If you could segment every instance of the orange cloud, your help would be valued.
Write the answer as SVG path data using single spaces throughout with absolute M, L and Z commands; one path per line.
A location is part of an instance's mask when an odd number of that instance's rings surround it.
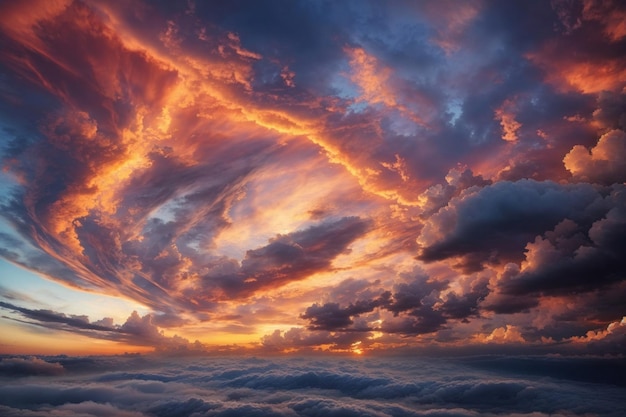
M 584 20 L 592 20 L 600 22 L 604 27 L 604 33 L 614 42 L 620 41 L 624 37 L 626 36 L 626 10 L 615 7 L 618 2 L 611 0 L 585 0 L 582 15 Z
M 518 132 L 522 125 L 515 118 L 515 104 L 513 100 L 507 99 L 500 107 L 495 110 L 495 119 L 500 121 L 502 129 L 502 139 L 509 142 L 513 142 L 518 140 Z
M 445 0 L 432 3 L 428 2 L 421 4 L 415 2 L 415 7 L 419 8 L 423 7 L 429 22 L 434 22 L 437 29 L 436 34 L 433 38 L 434 43 L 443 49 L 447 54 L 451 54 L 459 50 L 462 41 L 468 27 L 475 19 L 478 15 L 482 7 L 482 0 L 476 0 L 461 2 L 457 2 L 453 0 Z
M 381 104 L 391 109 L 398 110 L 402 116 L 421 126 L 425 126 L 428 124 L 412 110 L 397 100 L 400 95 L 398 90 L 395 86 L 394 74 L 391 68 L 381 65 L 376 57 L 367 53 L 363 48 L 345 48 L 345 51 L 349 58 L 352 71 L 350 77 L 353 82 L 361 89 L 361 96 L 358 101 L 364 101 L 371 105 Z
M 511 343 L 525 343 L 526 341 L 522 335 L 518 327 L 513 325 L 505 325 L 505 326 L 494 329 L 491 333 L 487 334 L 478 334 L 474 335 L 474 340 L 481 343 L 494 343 L 498 344 Z
M 606 329 L 588 331 L 584 336 L 575 336 L 568 340 L 577 343 L 591 343 L 601 341 L 610 341 L 617 344 L 619 343 L 623 344 L 623 341 L 626 336 L 626 317 L 624 317 L 619 321 L 613 322 L 608 325 Z
M 626 181 L 626 133 L 621 130 L 613 130 L 606 133 L 600 137 L 596 145 L 589 150 L 585 147 L 581 145 L 574 146 L 569 153 L 565 155 L 563 162 L 566 168 L 576 177 L 589 181 L 610 183 Z
M 549 42 L 538 52 L 528 54 L 527 58 L 536 65 L 544 70 L 547 81 L 565 91 L 577 91 L 587 94 L 599 93 L 603 91 L 622 91 L 626 86 L 626 60 L 621 58 L 605 57 L 595 57 L 587 53 L 582 56 L 570 53 L 568 48 L 558 41 Z
M 345 50 L 350 58 L 350 64 L 353 69 L 351 79 L 360 87 L 362 94 L 362 99 L 372 104 L 383 104 L 392 108 L 397 106 L 396 96 L 390 89 L 389 83 L 392 72 L 391 68 L 381 67 L 375 57 L 368 54 L 363 48 L 354 48 Z

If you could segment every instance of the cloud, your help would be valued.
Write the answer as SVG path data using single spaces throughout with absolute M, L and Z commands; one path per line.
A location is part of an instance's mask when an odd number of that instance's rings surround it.
M 273 333 L 266 335 L 261 339 L 262 351 L 271 352 L 291 352 L 295 351 L 313 353 L 323 350 L 328 350 L 334 352 L 350 352 L 354 353 L 356 347 L 371 335 L 366 328 L 361 328 L 354 331 L 341 331 L 345 329 L 331 327 L 337 323 L 328 323 L 327 327 L 333 331 L 323 330 L 319 328 L 312 330 L 299 327 L 295 327 L 286 331 L 276 330 Z
M 470 169 L 459 167 L 451 169 L 445 177 L 446 183 L 433 185 L 423 192 L 419 197 L 422 208 L 424 212 L 423 216 L 429 216 L 433 214 L 443 207 L 447 205 L 452 197 L 456 197 L 460 195 L 462 191 L 471 187 L 481 187 L 492 184 L 491 180 L 486 180 L 480 175 L 475 175 Z
M 579 381 L 589 383 L 612 384 L 624 387 L 624 383 L 609 369 L 622 369 L 624 365 L 623 361 L 607 361 L 600 357 L 588 356 L 575 356 L 571 357 L 565 356 L 558 357 L 552 356 L 522 356 L 507 357 L 481 356 L 467 357 L 460 361 L 470 366 L 503 374 L 534 375 L 553 378 L 557 380 L 570 381 Z
M 6 357 L 0 360 L 0 375 L 7 377 L 14 377 L 36 375 L 59 375 L 64 373 L 65 369 L 59 362 L 49 362 L 36 357 Z
M 626 130 L 626 112 L 624 109 L 626 106 L 626 95 L 620 92 L 604 91 L 598 95 L 597 104 L 597 108 L 593 113 L 594 120 L 603 128 L 615 130 L 616 129 Z
M 204 283 L 208 288 L 216 287 L 230 298 L 246 297 L 256 291 L 269 288 L 275 288 L 290 282 L 303 279 L 316 272 L 330 267 L 332 260 L 339 255 L 349 250 L 349 246 L 352 242 L 366 233 L 370 226 L 369 222 L 355 217 L 346 217 L 336 221 L 324 223 L 286 235 L 278 235 L 270 240 L 269 244 L 260 248 L 247 251 L 240 267 L 235 265 L 231 274 L 208 273 L 203 279 Z
M 156 416 L 181 416 L 179 417 L 189 416 L 195 413 L 203 413 L 205 414 L 210 411 L 220 407 L 219 404 L 215 404 L 196 398 L 191 398 L 185 401 L 171 401 L 153 406 L 149 411 Z
M 452 258 L 457 259 L 458 265 L 465 270 L 474 271 L 482 269 L 485 263 L 497 263 L 520 259 L 519 255 L 524 246 L 542 232 L 553 227 L 565 218 L 586 221 L 590 215 L 594 215 L 595 206 L 601 201 L 602 195 L 592 186 L 588 184 L 561 185 L 549 181 L 541 182 L 529 180 L 522 180 L 515 182 L 502 181 L 479 189 L 471 189 L 454 198 L 430 218 L 417 240 L 421 246 L 419 258 L 428 262 Z
M 313 330 L 337 330 L 344 329 L 354 323 L 351 317 L 371 312 L 378 307 L 388 304 L 390 293 L 385 293 L 378 298 L 371 300 L 360 300 L 342 309 L 337 303 L 327 303 L 323 305 L 315 304 L 307 308 L 305 312 L 300 317 L 310 321 L 309 328 Z
M 518 131 L 522 126 L 515 118 L 515 103 L 511 100 L 506 100 L 495 112 L 495 118 L 500 121 L 502 129 L 502 139 L 511 142 L 518 140 Z
M 622 6 L 621 8 L 619 2 L 611 1 L 605 2 L 594 0 L 588 0 L 584 2 L 584 7 L 582 13 L 583 19 L 587 20 L 598 21 L 604 26 L 603 32 L 614 42 L 621 40 L 622 38 L 626 36 L 626 25 L 624 25 L 624 18 L 626 18 L 626 9 Z
M 526 341 L 520 331 L 516 326 L 506 325 L 506 326 L 497 328 L 493 330 L 490 334 L 486 335 L 479 335 L 476 337 L 484 343 L 523 343 Z
M 153 314 L 147 314 L 142 317 L 134 310 L 123 325 L 115 325 L 112 318 L 105 318 L 90 323 L 88 316 L 67 315 L 49 310 L 32 310 L 4 302 L 0 302 L 0 307 L 18 313 L 26 319 L 25 323 L 52 329 L 66 331 L 89 336 L 95 338 L 128 343 L 134 345 L 153 346 L 157 351 L 187 353 L 203 351 L 205 347 L 199 342 L 191 343 L 186 339 L 176 335 L 170 337 L 165 335 L 153 321 Z
M 614 352 L 618 354 L 623 351 L 623 350 L 626 345 L 626 317 L 622 317 L 621 321 L 616 321 L 609 324 L 606 329 L 595 331 L 589 331 L 584 336 L 572 337 L 570 340 L 575 343 L 580 343 L 587 344 L 590 350 L 595 351 Z
M 626 133 L 621 130 L 612 130 L 601 136 L 595 146 L 588 150 L 583 146 L 579 145 L 574 146 L 568 154 L 566 154 L 563 160 L 566 168 L 576 177 L 584 181 L 607 184 L 622 183 L 626 182 L 626 137 Z
M 470 288 L 466 289 L 460 294 L 456 292 L 448 292 L 444 302 L 441 307 L 446 316 L 450 318 L 467 320 L 470 317 L 479 316 L 479 305 L 489 293 L 488 279 L 477 277 L 471 281 Z
M 600 2 L 591 0 L 583 2 L 582 11 L 579 3 L 569 7 L 563 2 L 556 3 L 566 7 L 559 7 L 560 22 L 565 24 L 566 30 L 565 35 L 546 40 L 541 47 L 527 55 L 529 60 L 545 71 L 546 80 L 559 88 L 565 90 L 574 90 L 589 94 L 596 94 L 605 91 L 620 91 L 624 85 L 624 74 L 626 70 L 626 62 L 620 54 L 615 54 L 611 48 L 606 47 L 607 43 L 619 42 L 625 33 L 620 18 L 626 13 L 619 2 Z M 576 52 L 563 49 L 564 45 L 572 42 L 577 45 Z
M 56 323 L 62 326 L 68 326 L 72 328 L 87 330 L 106 331 L 113 330 L 109 327 L 103 326 L 94 323 L 90 323 L 87 316 L 79 316 L 73 315 L 67 316 L 66 314 L 48 310 L 33 310 L 17 306 L 4 302 L 0 302 L 0 307 L 21 313 L 24 317 L 43 323 Z M 103 322 L 107 322 L 106 318 Z
M 498 285 L 504 294 L 519 296 L 534 294 L 549 294 L 553 295 L 566 294 L 572 291 L 593 291 L 624 280 L 622 272 L 625 266 L 620 255 L 625 245 L 623 238 L 626 221 L 623 196 L 625 188 L 621 185 L 613 185 L 610 194 L 602 200 L 607 203 L 609 209 L 604 216 L 584 226 L 568 219 L 562 221 L 551 230 L 526 245 L 525 260 L 517 272 L 514 267 L 511 273 L 503 274 Z M 590 280 L 591 275 L 594 279 Z
M 596 368 L 622 369 L 621 359 L 593 358 L 479 356 L 445 360 L 409 357 L 353 359 L 349 358 L 328 359 L 295 357 L 265 359 L 207 358 L 181 359 L 109 357 L 91 357 L 91 361 L 102 362 L 97 371 L 83 373 L 79 368 L 65 374 L 16 380 L 17 384 L 3 384 L 0 388 L 0 411 L 7 416 L 19 415 L 100 416 L 113 414 L 128 417 L 144 415 L 167 416 L 191 416 L 195 414 L 210 416 L 252 415 L 266 416 L 366 415 L 379 417 L 402 416 L 418 417 L 433 416 L 449 417 L 487 415 L 580 416 L 592 414 L 604 417 L 617 417 L 625 410 L 620 400 L 623 389 L 618 380 L 597 379 Z M 580 384 L 581 370 L 588 380 L 585 384 Z

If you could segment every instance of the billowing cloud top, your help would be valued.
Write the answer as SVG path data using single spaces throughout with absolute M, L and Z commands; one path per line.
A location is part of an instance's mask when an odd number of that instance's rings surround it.
M 0 251 L 3 260 L 63 286 L 67 302 L 57 302 L 7 274 L 0 278 L 4 326 L 22 335 L 0 350 L 27 350 L 46 331 L 76 334 L 100 344 L 182 350 L 347 351 L 356 353 L 413 348 L 486 349 L 532 345 L 541 351 L 604 353 L 623 353 L 626 330 L 626 50 L 626 8 L 619 1 L 556 1 L 381 2 L 369 1 L 167 2 L 87 0 L 30 0 L 0 5 L 1 194 Z M 88 292 L 136 306 L 98 316 L 79 302 Z

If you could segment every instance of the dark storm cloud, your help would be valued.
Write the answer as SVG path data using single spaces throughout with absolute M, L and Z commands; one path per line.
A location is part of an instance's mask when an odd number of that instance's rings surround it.
M 460 258 L 459 266 L 467 270 L 480 270 L 485 262 L 498 262 L 520 260 L 522 249 L 538 235 L 567 218 L 587 223 L 603 216 L 609 209 L 603 201 L 603 190 L 587 184 L 560 185 L 550 181 L 540 182 L 529 180 L 523 180 L 515 182 L 501 182 L 464 194 L 451 200 L 448 205 L 432 216 L 418 239 L 422 246 L 418 257 L 423 260 L 429 262 L 451 258 Z
M 626 279 L 625 275 L 626 265 L 622 255 L 626 249 L 626 214 L 624 202 L 619 207 L 614 209 L 614 216 L 597 221 L 588 232 L 593 242 L 580 244 L 578 239 L 568 249 L 568 236 L 552 236 L 553 242 L 536 240 L 543 245 L 533 250 L 555 251 L 554 256 L 549 260 L 544 258 L 535 266 L 502 284 L 503 289 L 506 294 L 518 295 L 535 292 L 541 292 L 545 294 L 556 294 L 560 292 L 579 291 L 587 291 Z
M 409 336 L 432 333 L 442 329 L 447 321 L 441 311 L 436 310 L 431 306 L 426 305 L 414 308 L 398 320 L 389 321 L 385 321 L 381 327 L 382 332 L 392 334 L 399 334 Z
M 486 310 L 494 312 L 498 314 L 510 314 L 522 312 L 528 312 L 533 308 L 538 306 L 540 301 L 539 297 L 532 295 L 524 297 L 522 296 L 509 296 L 505 294 L 499 294 L 493 293 L 482 306 Z
M 345 358 L 276 358 L 271 360 L 222 358 L 171 359 L 145 358 L 141 361 L 123 357 L 90 359 L 106 362 L 108 369 L 82 375 L 77 369 L 62 377 L 46 376 L 44 380 L 34 378 L 18 380 L 13 384 L 0 386 L 0 410 L 5 416 L 24 415 L 42 416 L 48 413 L 65 417 L 115 415 L 127 417 L 152 416 L 308 416 L 345 415 L 386 417 L 395 416 L 515 416 L 519 415 L 548 416 L 580 416 L 592 414 L 604 417 L 619 417 L 625 410 L 621 401 L 624 391 L 618 380 L 602 378 L 596 370 L 612 366 L 624 367 L 620 359 L 512 358 L 483 357 L 461 359 L 367 358 L 356 360 Z
M 595 120 L 607 129 L 617 129 L 626 130 L 626 94 L 620 92 L 608 91 L 603 91 L 598 96 L 598 104 L 597 109 L 593 114 Z
M 438 221 L 442 228 L 448 228 L 443 235 L 447 241 L 425 248 L 421 255 L 438 253 L 443 257 L 462 258 L 460 264 L 464 269 L 473 263 L 498 262 L 509 260 L 523 260 L 521 248 L 526 248 L 525 263 L 521 271 L 511 263 L 496 286 L 489 287 L 486 280 L 478 281 L 472 289 L 461 295 L 451 292 L 436 310 L 420 303 L 427 292 L 411 290 L 411 285 L 418 290 L 430 281 L 416 281 L 412 284 L 401 284 L 389 303 L 381 307 L 396 313 L 405 312 L 404 320 L 383 325 L 383 330 L 390 333 L 416 334 L 437 331 L 451 318 L 466 319 L 471 316 L 478 316 L 481 308 L 505 314 L 527 311 L 539 304 L 541 296 L 567 296 L 573 292 L 590 292 L 609 288 L 612 284 L 622 282 L 626 266 L 622 261 L 624 226 L 624 206 L 622 185 L 615 185 L 610 188 L 594 187 L 585 184 L 566 186 L 543 182 L 524 181 L 489 185 L 452 199 L 448 206 L 434 215 L 423 234 L 435 233 Z M 350 309 L 329 304 L 330 309 L 317 311 L 329 323 L 336 319 L 336 329 L 350 324 Z M 618 302 L 606 317 L 607 322 L 620 319 L 624 313 Z M 584 302 L 577 300 L 581 310 L 576 316 L 580 321 L 586 316 Z M 438 282 L 439 288 L 433 288 L 439 291 L 447 286 Z M 586 330 L 598 326 L 587 322 Z M 481 199 L 486 198 L 490 201 L 483 205 Z M 529 191 L 534 197 L 523 197 Z M 466 239 L 467 247 L 461 243 Z
M 443 311 L 447 317 L 458 319 L 467 319 L 467 318 L 478 314 L 478 304 L 489 294 L 488 281 L 486 280 L 479 280 L 471 289 L 470 291 L 460 295 L 454 292 L 448 293 L 445 301 L 442 306 Z
M 411 274 L 403 275 L 411 280 L 407 283 L 402 283 L 396 286 L 393 296 L 393 301 L 388 304 L 387 308 L 396 315 L 401 312 L 424 306 L 424 299 L 435 292 L 437 293 L 447 287 L 447 282 L 441 282 L 432 280 L 423 272 L 418 270 Z
M 614 285 L 624 282 L 626 267 L 622 254 L 626 248 L 626 209 L 625 190 L 623 185 L 614 185 L 607 196 L 601 202 L 607 209 L 604 215 L 593 222 L 582 226 L 569 219 L 562 221 L 552 230 L 538 236 L 526 246 L 526 261 L 522 269 L 514 268 L 503 274 L 498 284 L 498 290 L 503 296 L 493 298 L 491 302 L 487 302 L 485 306 L 498 312 L 514 312 L 521 311 L 537 303 L 537 297 L 541 295 L 561 296 L 609 289 L 612 285 L 615 290 L 619 288 Z M 617 320 L 622 317 L 623 309 L 616 304 L 611 319 Z M 586 302 L 579 300 L 582 310 Z

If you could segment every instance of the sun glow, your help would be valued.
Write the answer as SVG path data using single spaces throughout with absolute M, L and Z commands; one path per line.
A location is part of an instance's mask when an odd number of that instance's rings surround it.
M 350 351 L 355 354 L 357 355 L 361 355 L 365 352 L 364 351 L 361 346 L 362 344 L 362 342 L 360 341 L 359 341 L 352 343 Z

